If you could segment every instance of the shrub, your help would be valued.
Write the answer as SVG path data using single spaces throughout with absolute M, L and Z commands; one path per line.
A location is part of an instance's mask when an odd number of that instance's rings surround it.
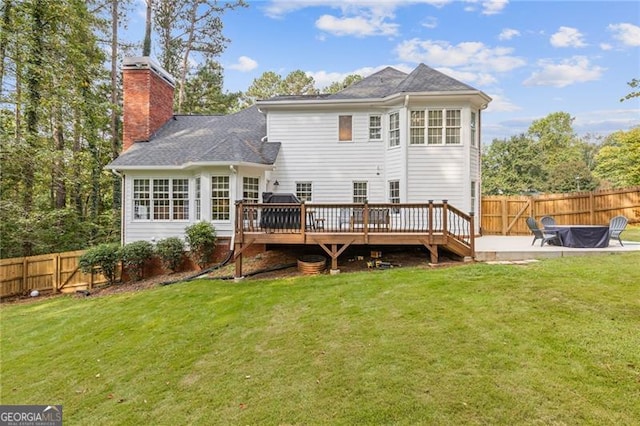
M 113 243 L 104 243 L 89 249 L 79 258 L 79 268 L 85 273 L 91 273 L 96 267 L 107 279 L 110 285 L 114 284 L 116 280 L 116 275 L 118 264 L 121 259 L 121 249 L 119 244 Z
M 156 255 L 160 258 L 164 267 L 174 272 L 177 270 L 181 262 L 185 247 L 183 240 L 177 237 L 169 237 L 161 240 L 156 244 L 155 251 Z
M 203 221 L 187 227 L 185 230 L 186 236 L 186 240 L 190 247 L 190 255 L 194 261 L 202 268 L 208 263 L 215 249 L 216 235 L 215 227 L 208 222 Z
M 147 241 L 135 241 L 122 247 L 121 255 L 123 264 L 130 276 L 134 281 L 138 281 L 143 277 L 145 264 L 153 255 L 153 245 Z

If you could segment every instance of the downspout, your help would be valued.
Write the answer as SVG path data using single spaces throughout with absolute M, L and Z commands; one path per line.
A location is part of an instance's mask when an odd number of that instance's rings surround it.
M 121 234 L 121 245 L 125 244 L 124 240 L 125 232 L 125 195 L 126 193 L 125 176 L 114 169 L 111 169 L 112 173 L 117 176 L 121 179 L 121 222 L 120 226 Z
M 408 153 L 409 145 L 409 134 L 408 130 L 410 118 L 408 107 L 410 98 L 410 94 L 406 94 L 404 101 L 405 116 L 407 121 L 404 124 L 405 141 L 403 148 L 404 164 L 405 164 L 403 172 L 401 188 L 401 202 L 408 202 L 408 189 L 409 181 L 408 183 L 409 167 L 409 157 Z M 388 186 L 387 182 L 385 182 L 385 186 Z

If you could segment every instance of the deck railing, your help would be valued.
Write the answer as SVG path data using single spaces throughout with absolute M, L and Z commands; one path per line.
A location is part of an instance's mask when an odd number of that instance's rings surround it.
M 448 204 L 446 199 L 441 203 L 415 203 L 407 204 L 385 203 L 342 204 L 308 203 L 297 204 L 255 203 L 238 202 L 236 206 L 236 233 L 270 233 L 274 234 L 345 233 L 372 234 L 376 233 L 405 234 L 441 234 L 448 235 L 469 246 L 473 246 L 473 214 L 467 214 Z

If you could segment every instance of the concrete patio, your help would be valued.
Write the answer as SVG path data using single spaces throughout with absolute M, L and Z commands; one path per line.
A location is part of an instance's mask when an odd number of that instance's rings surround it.
M 640 252 L 640 242 L 623 241 L 624 246 L 621 246 L 617 240 L 611 240 L 608 248 L 573 248 L 558 246 L 553 246 L 546 244 L 540 247 L 540 240 L 536 241 L 535 245 L 531 245 L 534 236 L 483 236 L 475 238 L 476 261 L 512 261 L 534 259 L 541 259 L 574 256 L 581 256 L 598 255 L 606 253 Z

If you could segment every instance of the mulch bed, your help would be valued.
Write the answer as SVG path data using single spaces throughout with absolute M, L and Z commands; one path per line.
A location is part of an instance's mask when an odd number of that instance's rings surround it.
M 430 265 L 429 256 L 424 250 L 416 249 L 383 249 L 381 258 L 375 259 L 371 258 L 372 250 L 364 249 L 347 250 L 340 258 L 339 268 L 342 273 L 403 267 L 413 267 L 428 268 L 461 265 L 463 262 L 450 260 L 442 257 L 437 265 Z M 271 250 L 243 259 L 243 273 L 246 279 L 272 279 L 294 277 L 303 275 L 296 266 L 297 259 L 301 256 L 299 248 Z M 193 278 L 200 273 L 196 270 L 159 275 L 137 281 L 130 281 L 110 286 L 95 288 L 89 291 L 76 291 L 76 297 L 96 297 L 122 293 L 139 291 L 186 280 Z M 229 264 L 203 275 L 202 278 L 221 279 L 232 279 L 235 272 L 235 264 Z M 23 303 L 58 296 L 50 294 L 43 294 L 37 297 L 21 296 L 4 299 L 1 303 Z M 320 251 L 315 255 L 324 255 L 327 259 L 327 268 L 323 273 L 329 273 L 330 257 Z M 374 266 L 375 260 L 384 261 L 383 265 Z

